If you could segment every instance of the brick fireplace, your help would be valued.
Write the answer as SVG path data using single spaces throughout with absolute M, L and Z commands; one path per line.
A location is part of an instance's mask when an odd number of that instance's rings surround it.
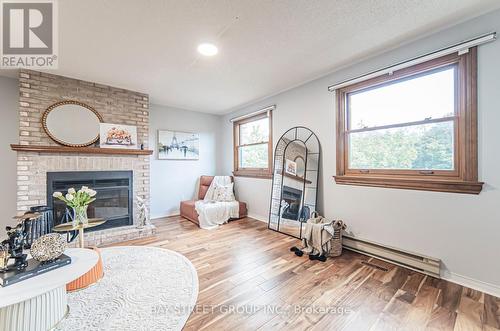
M 92 187 L 97 193 L 94 202 L 88 206 L 88 218 L 102 218 L 107 220 L 107 222 L 99 226 L 86 230 L 89 231 L 94 231 L 125 226 L 129 225 L 133 225 L 133 171 L 65 171 L 63 172 L 47 172 L 47 205 L 53 209 L 55 225 L 65 222 L 67 211 L 66 204 L 60 200 L 52 197 L 54 192 L 67 192 L 69 188 L 79 188 L 83 186 Z
M 89 105 L 102 115 L 104 122 L 137 126 L 138 142 L 148 148 L 149 128 L 149 104 L 148 95 L 141 93 L 60 76 L 28 70 L 21 70 L 19 74 L 20 95 L 19 100 L 19 146 L 58 146 L 43 130 L 41 122 L 43 112 L 51 105 L 62 100 L 75 100 Z M 17 151 L 17 212 L 23 212 L 34 206 L 47 204 L 47 174 L 52 172 L 127 171 L 132 173 L 133 206 L 138 195 L 149 204 L 150 162 L 148 155 L 126 155 L 55 152 L 47 153 L 24 151 Z M 89 233 L 88 244 L 95 245 L 150 235 L 155 231 L 153 226 L 137 230 L 137 214 L 134 207 L 132 213 L 132 225 Z

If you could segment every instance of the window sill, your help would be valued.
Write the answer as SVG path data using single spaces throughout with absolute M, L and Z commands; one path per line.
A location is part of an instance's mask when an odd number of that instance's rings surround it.
M 347 176 L 334 176 L 336 183 L 342 185 L 366 186 L 416 190 L 446 192 L 469 194 L 479 194 L 481 191 L 484 183 L 480 182 L 471 182 L 446 179 L 417 179 L 397 177 L 364 176 Z
M 233 176 L 238 177 L 260 178 L 263 179 L 271 179 L 272 177 L 272 173 L 268 172 L 255 171 L 245 170 L 239 170 L 237 171 L 233 171 Z

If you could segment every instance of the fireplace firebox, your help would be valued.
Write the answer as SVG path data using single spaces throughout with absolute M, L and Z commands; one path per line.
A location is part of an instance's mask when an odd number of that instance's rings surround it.
M 88 208 L 88 214 L 89 218 L 104 218 L 107 222 L 100 226 L 88 229 L 88 231 L 94 231 L 124 226 L 133 224 L 133 171 L 69 171 L 67 172 L 47 172 L 47 202 L 48 206 L 53 208 L 55 225 L 62 223 L 64 219 L 66 211 L 66 205 L 60 200 L 53 198 L 53 193 L 58 191 L 66 194 L 68 189 L 72 187 L 78 190 L 83 186 L 87 186 L 97 191 L 96 199 Z

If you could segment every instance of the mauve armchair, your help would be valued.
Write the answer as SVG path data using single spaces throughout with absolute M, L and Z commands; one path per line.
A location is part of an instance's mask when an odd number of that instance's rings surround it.
M 195 204 L 196 200 L 190 200 L 186 201 L 182 201 L 180 204 L 180 215 L 198 225 L 199 225 L 198 214 L 195 209 Z M 200 178 L 198 194 L 198 200 L 202 200 L 204 199 L 208 189 L 214 178 L 214 176 L 201 176 Z M 239 202 L 239 214 L 237 219 L 247 217 L 248 213 L 246 203 L 243 202 Z M 233 181 L 233 177 L 231 177 L 231 181 Z

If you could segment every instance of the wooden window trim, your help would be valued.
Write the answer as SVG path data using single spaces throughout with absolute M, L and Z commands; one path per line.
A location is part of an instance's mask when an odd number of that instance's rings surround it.
M 264 113 L 253 116 L 237 121 L 233 122 L 233 163 L 234 168 L 233 175 L 235 176 L 255 178 L 265 178 L 267 179 L 272 178 L 272 112 L 270 111 Z M 267 143 L 268 147 L 268 168 L 239 168 L 239 147 L 265 144 L 267 142 L 239 145 L 239 129 L 240 125 L 258 120 L 264 118 L 268 118 L 269 122 L 269 139 Z
M 477 47 L 472 47 L 467 53 L 459 55 L 455 53 L 393 72 L 392 75 L 387 74 L 347 86 L 336 91 L 337 121 L 336 133 L 337 145 L 336 155 L 337 169 L 335 178 L 336 184 L 394 188 L 458 193 L 479 194 L 482 189 L 483 183 L 478 181 L 477 130 Z M 424 73 L 450 65 L 457 65 L 457 78 L 458 90 L 456 115 L 447 119 L 455 122 L 455 141 L 454 162 L 455 166 L 453 171 L 385 170 L 365 169 L 348 169 L 348 136 L 346 112 L 346 97 L 348 93 L 386 84 L 398 80 Z M 443 119 L 437 119 L 427 122 L 446 121 Z

